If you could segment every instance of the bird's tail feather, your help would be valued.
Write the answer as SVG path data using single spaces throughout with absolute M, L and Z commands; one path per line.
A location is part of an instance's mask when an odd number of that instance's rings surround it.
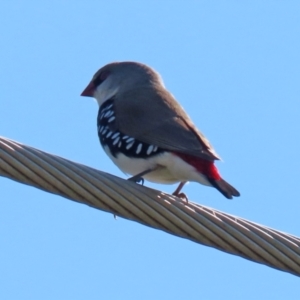
M 240 193 L 232 186 L 223 179 L 222 178 L 218 180 L 213 179 L 209 179 L 210 183 L 226 197 L 226 198 L 231 199 L 234 197 L 232 196 L 236 197 L 240 196 Z

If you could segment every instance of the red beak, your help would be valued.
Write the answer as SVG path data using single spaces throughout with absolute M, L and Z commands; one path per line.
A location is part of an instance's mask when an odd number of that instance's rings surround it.
M 81 94 L 81 96 L 93 97 L 95 89 L 95 86 L 93 82 L 90 82 L 86 88 L 85 88 Z

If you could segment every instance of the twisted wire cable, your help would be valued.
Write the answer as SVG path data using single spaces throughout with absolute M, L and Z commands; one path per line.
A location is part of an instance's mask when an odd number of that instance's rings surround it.
M 72 200 L 154 228 L 234 255 L 283 271 L 300 276 L 300 238 L 247 220 L 224 213 L 214 209 L 191 202 L 187 202 L 174 196 L 127 181 L 104 172 L 85 166 L 2 137 L 0 137 L 0 175 L 14 180 Z

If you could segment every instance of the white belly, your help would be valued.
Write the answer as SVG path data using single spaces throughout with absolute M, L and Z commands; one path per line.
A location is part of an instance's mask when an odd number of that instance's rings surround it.
M 126 156 L 122 154 L 118 154 L 117 157 L 112 156 L 106 147 L 104 147 L 105 152 L 111 159 L 123 172 L 134 176 L 146 170 L 158 168 L 142 177 L 151 182 L 170 184 L 183 181 L 193 181 L 198 182 L 202 184 L 212 186 L 207 179 L 192 166 L 188 164 L 179 157 L 168 152 L 163 153 L 146 159 L 140 158 L 131 158 Z

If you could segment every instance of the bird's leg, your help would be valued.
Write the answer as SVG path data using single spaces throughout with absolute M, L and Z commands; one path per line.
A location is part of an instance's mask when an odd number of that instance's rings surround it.
M 180 182 L 180 183 L 176 189 L 173 193 L 172 195 L 178 196 L 179 195 L 181 190 L 186 183 L 186 181 L 184 181 Z
M 127 179 L 127 180 L 132 181 L 136 183 L 138 183 L 142 182 L 142 186 L 144 184 L 144 180 L 142 176 L 144 176 L 144 175 L 149 173 L 153 171 L 156 168 L 151 168 L 153 169 L 148 169 L 134 176 Z
M 186 183 L 188 181 L 184 181 L 180 182 L 180 183 L 176 189 L 173 193 L 172 195 L 176 196 L 184 200 L 188 203 L 188 196 L 187 198 L 186 194 L 182 193 L 180 193 L 181 190 Z

